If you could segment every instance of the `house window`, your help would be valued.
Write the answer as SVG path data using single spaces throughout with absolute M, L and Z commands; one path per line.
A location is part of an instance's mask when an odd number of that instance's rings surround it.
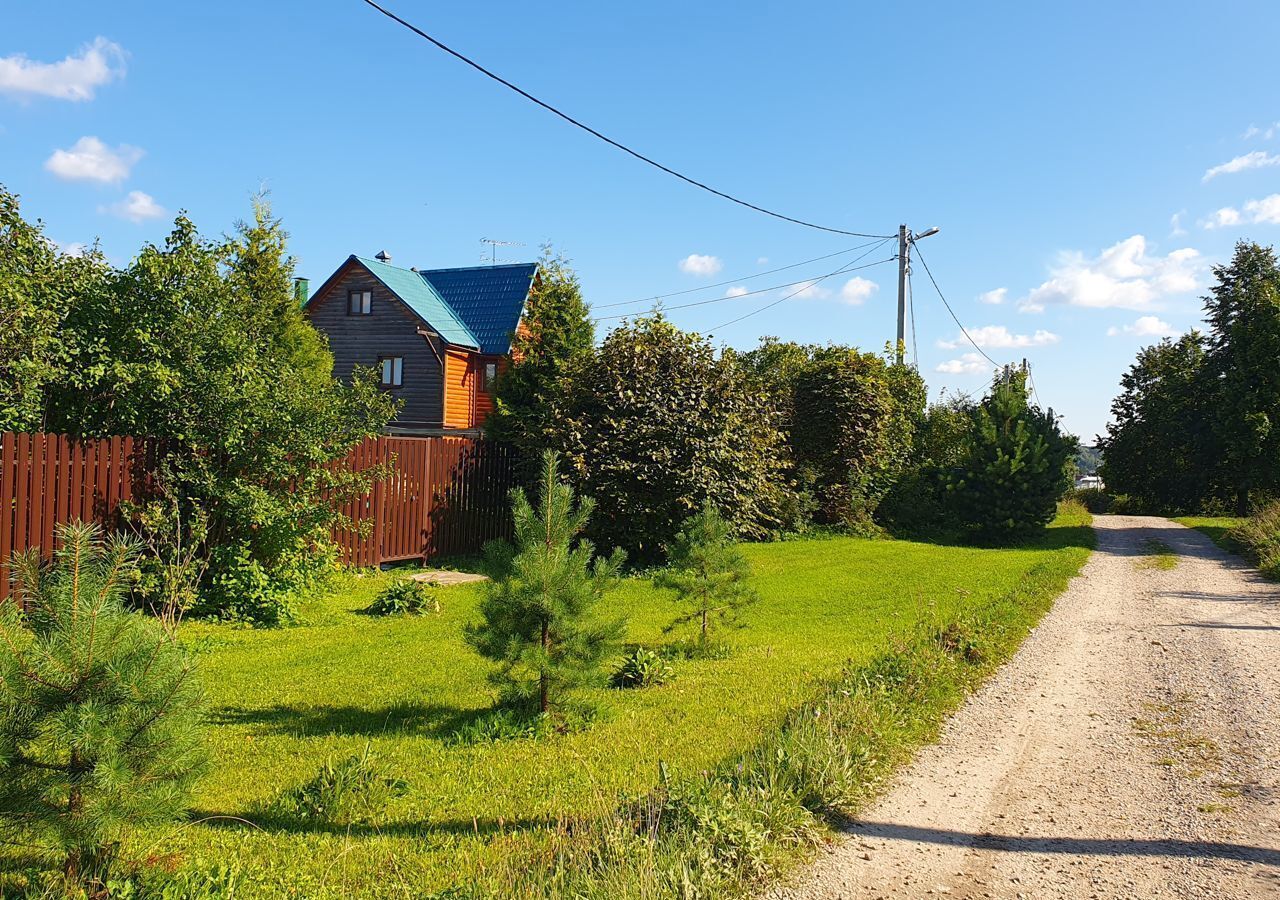
M 385 388 L 398 388 L 402 386 L 403 372 L 403 357 L 380 357 L 381 384 Z
M 482 371 L 482 378 L 479 387 L 482 391 L 491 391 L 498 375 L 498 368 L 497 363 L 489 362 L 484 364 Z
M 348 315 L 367 315 L 371 314 L 371 309 L 372 291 L 350 291 L 349 296 Z

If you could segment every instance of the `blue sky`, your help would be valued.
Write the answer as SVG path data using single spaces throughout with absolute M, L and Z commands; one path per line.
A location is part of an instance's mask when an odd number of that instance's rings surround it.
M 963 324 L 997 361 L 1030 359 L 1039 396 L 1087 441 L 1103 427 L 1120 376 L 1142 344 L 1196 325 L 1209 270 L 1243 237 L 1271 245 L 1280 233 L 1279 9 L 1272 3 L 877 4 L 807 3 L 483 4 L 386 0 L 391 8 L 544 99 L 667 164 L 754 202 L 808 220 L 872 234 L 940 226 L 920 248 Z M 575 261 L 590 300 L 598 305 L 730 282 L 667 300 L 669 306 L 826 275 L 856 253 L 753 279 L 747 276 L 863 243 L 770 220 L 684 185 L 597 142 L 451 59 L 356 1 L 205 4 L 99 3 L 51 1 L 7 6 L 0 35 L 0 182 L 21 194 L 27 215 L 45 219 L 49 236 L 67 246 L 99 239 L 109 256 L 123 263 L 146 241 L 161 240 L 178 208 L 214 235 L 247 213 L 250 194 L 265 184 L 291 232 L 300 272 L 318 283 L 349 254 L 388 250 L 399 264 L 429 267 L 476 265 L 487 237 L 526 244 L 498 250 L 502 259 L 529 259 L 547 239 Z M 674 322 L 740 348 L 765 335 L 878 349 L 894 334 L 896 284 L 892 262 L 831 278 L 740 323 L 723 324 L 796 290 L 792 287 L 669 312 Z M 914 277 L 919 365 L 933 390 L 980 391 L 991 368 L 962 337 L 917 264 Z M 888 245 L 862 262 L 890 257 Z

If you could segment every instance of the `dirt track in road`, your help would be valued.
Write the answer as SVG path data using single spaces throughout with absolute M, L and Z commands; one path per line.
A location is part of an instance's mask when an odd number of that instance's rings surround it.
M 967 702 L 948 725 L 939 743 L 922 751 L 890 788 L 814 865 L 770 896 L 782 900 L 852 898 L 1280 898 L 1280 585 L 1269 583 L 1197 532 L 1157 517 L 1097 516 L 1098 550 L 1012 661 Z M 1152 565 L 1152 539 L 1178 553 L 1177 567 L 1165 571 Z

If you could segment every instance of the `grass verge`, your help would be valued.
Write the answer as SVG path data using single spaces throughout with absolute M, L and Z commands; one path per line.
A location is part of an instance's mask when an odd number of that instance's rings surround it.
M 595 712 L 583 728 L 535 736 L 494 727 L 487 665 L 462 644 L 461 625 L 475 617 L 477 586 L 441 589 L 439 614 L 374 618 L 360 614 L 392 576 L 353 577 L 344 590 L 304 610 L 302 627 L 256 631 L 196 623 L 185 626 L 184 637 L 199 654 L 212 712 L 208 737 L 216 767 L 199 789 L 192 821 L 178 828 L 142 830 L 128 836 L 121 850 L 147 881 L 157 869 L 173 869 L 190 879 L 235 879 L 237 897 L 634 897 L 730 895 L 746 891 L 802 856 L 838 816 L 854 812 L 984 676 L 1010 655 L 1084 561 L 1094 541 L 1086 513 L 1074 509 L 1031 545 L 1002 549 L 843 538 L 747 546 L 762 600 L 744 615 L 746 629 L 726 635 L 734 651 L 724 659 L 675 659 L 670 682 L 636 691 L 593 687 L 579 698 Z M 676 610 L 668 595 L 632 579 L 608 601 L 629 616 L 628 642 L 657 649 L 683 636 L 663 635 Z M 12 896 L 42 861 L 5 848 L 0 858 L 0 894 Z M 337 799 L 355 810 L 338 817 L 313 814 Z
M 1241 548 L 1230 538 L 1230 532 L 1247 519 L 1237 517 L 1208 516 L 1182 516 L 1171 519 L 1174 521 L 1203 533 L 1221 548 L 1231 552 L 1239 553 Z

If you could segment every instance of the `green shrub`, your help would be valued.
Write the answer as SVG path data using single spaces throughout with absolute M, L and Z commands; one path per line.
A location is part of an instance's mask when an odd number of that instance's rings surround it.
M 1064 499 L 1073 500 L 1082 504 L 1088 512 L 1095 514 L 1104 514 L 1110 512 L 1116 499 L 1102 488 L 1083 488 L 1068 491 Z
M 399 578 L 390 584 L 377 595 L 366 611 L 370 615 L 381 616 L 402 614 L 407 615 L 419 615 L 429 612 L 439 612 L 441 608 L 436 587 L 427 585 L 420 581 L 412 578 Z
M 191 661 L 171 629 L 151 617 L 126 609 L 122 602 L 137 559 L 137 545 L 120 538 L 103 539 L 98 526 L 78 523 L 57 528 L 60 547 L 51 565 L 42 567 L 35 549 L 13 559 L 16 595 L 29 609 L 24 617 L 13 603 L 0 604 L 0 820 L 27 836 L 27 842 L 56 847 L 64 856 L 64 875 L 72 884 L 97 881 L 109 873 L 116 842 L 128 827 L 169 821 L 185 813 L 190 790 L 203 771 L 206 759 L 199 728 L 202 702 Z
M 297 821 L 331 824 L 348 824 L 378 819 L 389 802 L 405 794 L 409 787 L 403 779 L 386 776 L 367 746 L 362 753 L 341 759 L 329 758 L 310 780 L 283 793 L 273 805 L 272 812 Z
M 636 647 L 624 657 L 622 662 L 612 676 L 611 683 L 617 688 L 639 688 L 664 684 L 672 677 L 673 670 L 665 657 L 655 651 L 641 647 Z
M 770 537 L 781 532 L 786 483 L 786 449 L 773 404 L 756 389 L 731 353 L 718 353 L 707 338 L 678 329 L 658 314 L 622 324 L 608 335 L 592 360 L 572 376 L 564 413 L 557 417 L 557 442 L 564 451 L 569 477 L 581 492 L 600 503 L 587 533 L 603 548 L 623 547 L 630 561 L 642 565 L 658 563 L 685 519 L 708 501 L 724 512 L 739 535 L 755 538 Z
M 1228 533 L 1228 539 L 1269 578 L 1280 580 L 1280 502 L 1273 502 L 1260 510 Z

